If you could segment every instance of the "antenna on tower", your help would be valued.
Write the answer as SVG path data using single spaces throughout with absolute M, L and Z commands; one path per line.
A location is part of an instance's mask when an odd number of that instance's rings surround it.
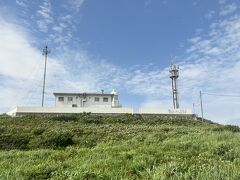
M 173 105 L 174 109 L 178 109 L 179 107 L 178 89 L 177 86 L 177 80 L 179 76 L 179 66 L 175 64 L 172 61 L 169 72 L 169 76 L 172 80 L 172 91 L 173 101 Z
M 48 46 L 46 44 L 45 47 L 43 49 L 42 54 L 45 58 L 44 74 L 43 84 L 42 97 L 42 104 L 41 104 L 43 108 L 44 104 L 44 100 L 45 90 L 46 74 L 47 62 L 48 54 L 51 52 L 48 50 Z

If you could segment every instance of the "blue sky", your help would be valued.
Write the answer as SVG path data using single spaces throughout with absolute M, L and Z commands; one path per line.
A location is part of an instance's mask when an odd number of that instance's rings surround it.
M 119 1 L 111 0 L 44 0 L 40 1 L 20 0 L 0 0 L 0 60 L 1 64 L 0 71 L 0 88 L 1 92 L 0 99 L 0 112 L 4 112 L 15 105 L 38 105 L 41 101 L 41 91 L 44 61 L 41 55 L 41 50 L 46 42 L 52 51 L 49 57 L 47 80 L 47 106 L 54 106 L 52 92 L 57 91 L 77 92 L 88 91 L 110 91 L 114 88 L 119 91 L 121 104 L 136 108 L 147 107 L 172 108 L 171 94 L 171 82 L 168 76 L 168 68 L 173 58 L 180 66 L 179 90 L 180 94 L 180 107 L 192 108 L 192 104 L 196 103 L 196 112 L 199 113 L 199 91 L 215 94 L 222 94 L 239 95 L 240 82 L 237 78 L 240 65 L 240 13 L 238 0 L 187 0 L 183 1 L 175 0 L 123 0 Z M 204 98 L 205 116 L 217 122 L 236 124 L 240 124 L 240 115 L 237 111 L 240 107 L 239 98 L 233 98 L 221 96 L 212 96 L 205 94 Z

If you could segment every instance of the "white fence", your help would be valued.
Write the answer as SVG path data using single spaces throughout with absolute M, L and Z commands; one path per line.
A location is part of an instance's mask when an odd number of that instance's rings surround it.
M 193 110 L 187 109 L 160 109 L 154 108 L 156 109 L 152 108 L 143 108 L 139 109 L 139 114 L 187 114 L 185 115 L 189 114 L 193 114 L 192 111 Z
M 85 108 L 59 107 L 17 107 L 15 108 L 7 113 L 7 114 L 11 116 L 15 116 L 19 114 L 66 114 L 85 113 L 104 114 L 133 114 L 133 109 L 131 108 Z
M 71 114 L 82 113 L 87 112 L 85 113 L 102 114 L 134 114 L 134 111 L 133 108 L 121 107 L 123 108 L 81 108 L 63 107 L 17 107 L 7 113 L 8 115 L 13 116 L 28 114 Z M 172 110 L 166 109 L 149 109 L 143 108 L 136 112 L 135 114 L 176 114 L 191 115 L 192 111 L 189 109 L 176 109 Z

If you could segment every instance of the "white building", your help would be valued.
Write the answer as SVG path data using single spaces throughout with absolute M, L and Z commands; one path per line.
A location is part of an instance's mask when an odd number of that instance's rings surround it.
M 133 114 L 133 108 L 126 107 L 122 107 L 118 99 L 118 93 L 114 90 L 110 93 L 103 93 L 105 92 L 97 93 L 53 93 L 55 97 L 55 107 L 45 107 L 23 106 L 18 106 L 12 109 L 11 111 L 7 112 L 8 115 L 13 116 L 19 116 L 29 114 L 69 114 L 82 113 L 87 112 L 85 113 L 102 114 Z
M 110 93 L 103 93 L 105 92 L 99 93 L 53 93 L 55 97 L 55 107 L 61 107 L 88 108 L 120 108 L 121 106 L 118 99 L 118 95 L 116 91 L 114 90 Z

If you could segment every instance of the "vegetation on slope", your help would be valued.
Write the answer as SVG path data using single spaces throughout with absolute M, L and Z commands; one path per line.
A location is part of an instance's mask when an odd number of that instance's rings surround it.
M 145 117 L 128 115 L 110 116 L 104 116 L 85 114 L 74 115 L 54 117 L 34 116 L 29 116 L 12 118 L 7 116 L 0 116 L 0 179 L 240 179 L 240 128 L 236 126 L 224 126 L 212 123 L 208 121 L 203 122 L 192 119 L 192 118 L 160 116 Z

